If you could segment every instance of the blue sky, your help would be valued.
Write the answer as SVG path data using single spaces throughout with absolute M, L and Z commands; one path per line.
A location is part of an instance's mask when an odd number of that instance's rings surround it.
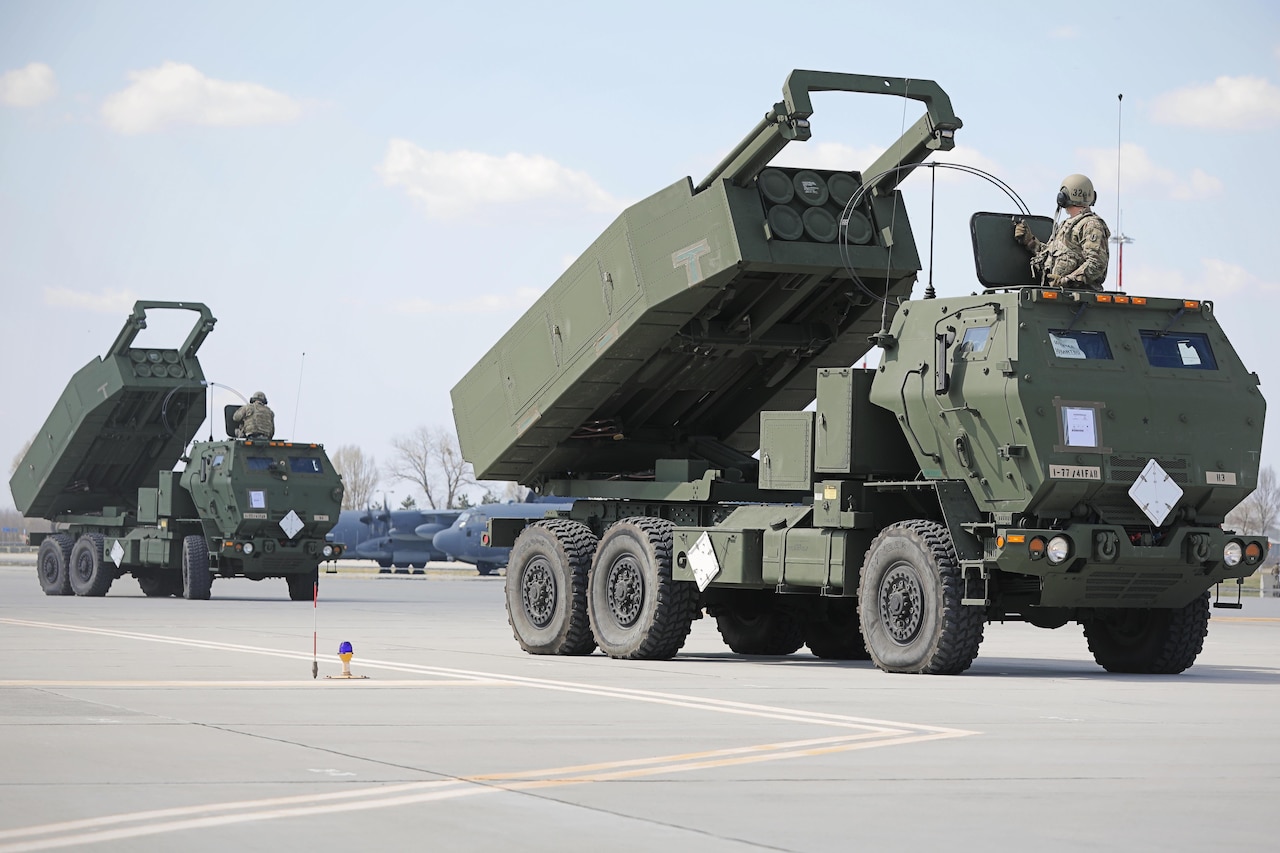
M 1099 191 L 1098 210 L 1117 231 L 1117 142 L 1124 232 L 1126 291 L 1216 300 L 1220 319 L 1273 404 L 1280 377 L 1273 341 L 1280 300 L 1272 223 L 1280 182 L 1267 157 L 1280 125 L 1280 7 L 1268 2 L 995 3 L 731 2 L 561 3 L 77 3 L 8 1 L 0 5 L 0 346 L 8 408 L 0 423 L 0 456 L 7 464 L 36 430 L 73 372 L 108 346 L 137 298 L 204 301 L 220 320 L 201 353 L 207 377 L 245 393 L 267 391 L 283 437 L 358 445 L 385 463 L 392 437 L 423 425 L 452 428 L 448 390 L 622 208 L 688 175 L 699 181 L 777 99 L 788 71 L 799 68 L 936 79 L 964 122 L 953 159 L 987 168 L 1011 184 L 1036 213 L 1050 214 L 1060 178 L 1076 171 L 1091 175 Z M 920 114 L 897 99 L 824 94 L 815 98 L 814 140 L 785 150 L 781 164 L 861 169 Z M 1008 202 L 980 180 L 940 174 L 933 279 L 941 295 L 975 289 L 966 223 L 972 210 L 1009 210 Z M 926 174 L 905 185 L 918 237 L 927 234 L 929 195 Z M 1279 411 L 1269 420 L 1263 462 L 1280 467 Z

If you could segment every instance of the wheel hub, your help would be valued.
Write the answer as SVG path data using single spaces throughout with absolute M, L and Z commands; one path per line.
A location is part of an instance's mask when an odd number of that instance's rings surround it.
M 535 559 L 526 566 L 521 578 L 521 590 L 524 609 L 533 624 L 539 629 L 546 628 L 551 622 L 555 612 L 556 590 L 555 576 L 546 560 L 542 559 Z
M 922 623 L 923 603 L 923 591 L 918 577 L 908 566 L 900 565 L 891 568 L 885 575 L 880 586 L 880 614 L 882 621 L 894 642 L 904 646 L 910 643 L 919 635 Z
M 608 605 L 613 616 L 620 626 L 629 627 L 636 623 L 640 615 L 644 592 L 642 576 L 638 566 L 630 556 L 624 556 L 611 566 L 607 580 L 607 593 Z

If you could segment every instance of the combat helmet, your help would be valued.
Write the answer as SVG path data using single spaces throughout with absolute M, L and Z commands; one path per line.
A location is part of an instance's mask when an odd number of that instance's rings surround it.
M 1063 179 L 1057 198 L 1057 208 L 1072 206 L 1088 207 L 1093 205 L 1096 201 L 1097 196 L 1091 181 L 1087 176 L 1080 174 L 1072 174 Z
M 261 391 L 257 391 L 250 397 L 250 402 L 258 402 L 264 405 L 268 403 L 265 393 Z

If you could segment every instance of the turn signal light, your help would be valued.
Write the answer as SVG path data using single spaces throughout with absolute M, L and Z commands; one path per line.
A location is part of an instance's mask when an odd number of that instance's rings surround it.
M 1244 558 L 1246 563 L 1252 565 L 1258 563 L 1262 558 L 1262 548 L 1260 544 L 1256 542 L 1249 542 L 1244 549 Z

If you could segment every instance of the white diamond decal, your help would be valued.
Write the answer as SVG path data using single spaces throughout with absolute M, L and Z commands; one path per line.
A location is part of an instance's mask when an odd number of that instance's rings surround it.
M 688 560 L 700 591 L 704 591 L 710 583 L 720 571 L 720 566 L 708 534 L 704 531 L 688 553 Z
M 1155 459 L 1151 459 L 1128 492 L 1131 497 L 1156 527 L 1162 525 L 1185 491 L 1173 481 Z
M 290 539 L 294 538 L 304 526 L 304 524 L 297 514 L 291 509 L 288 514 L 281 520 L 280 525 Z
M 118 539 L 114 541 L 114 542 L 110 550 L 109 555 L 118 569 L 121 565 L 121 561 L 125 553 L 124 549 Z

